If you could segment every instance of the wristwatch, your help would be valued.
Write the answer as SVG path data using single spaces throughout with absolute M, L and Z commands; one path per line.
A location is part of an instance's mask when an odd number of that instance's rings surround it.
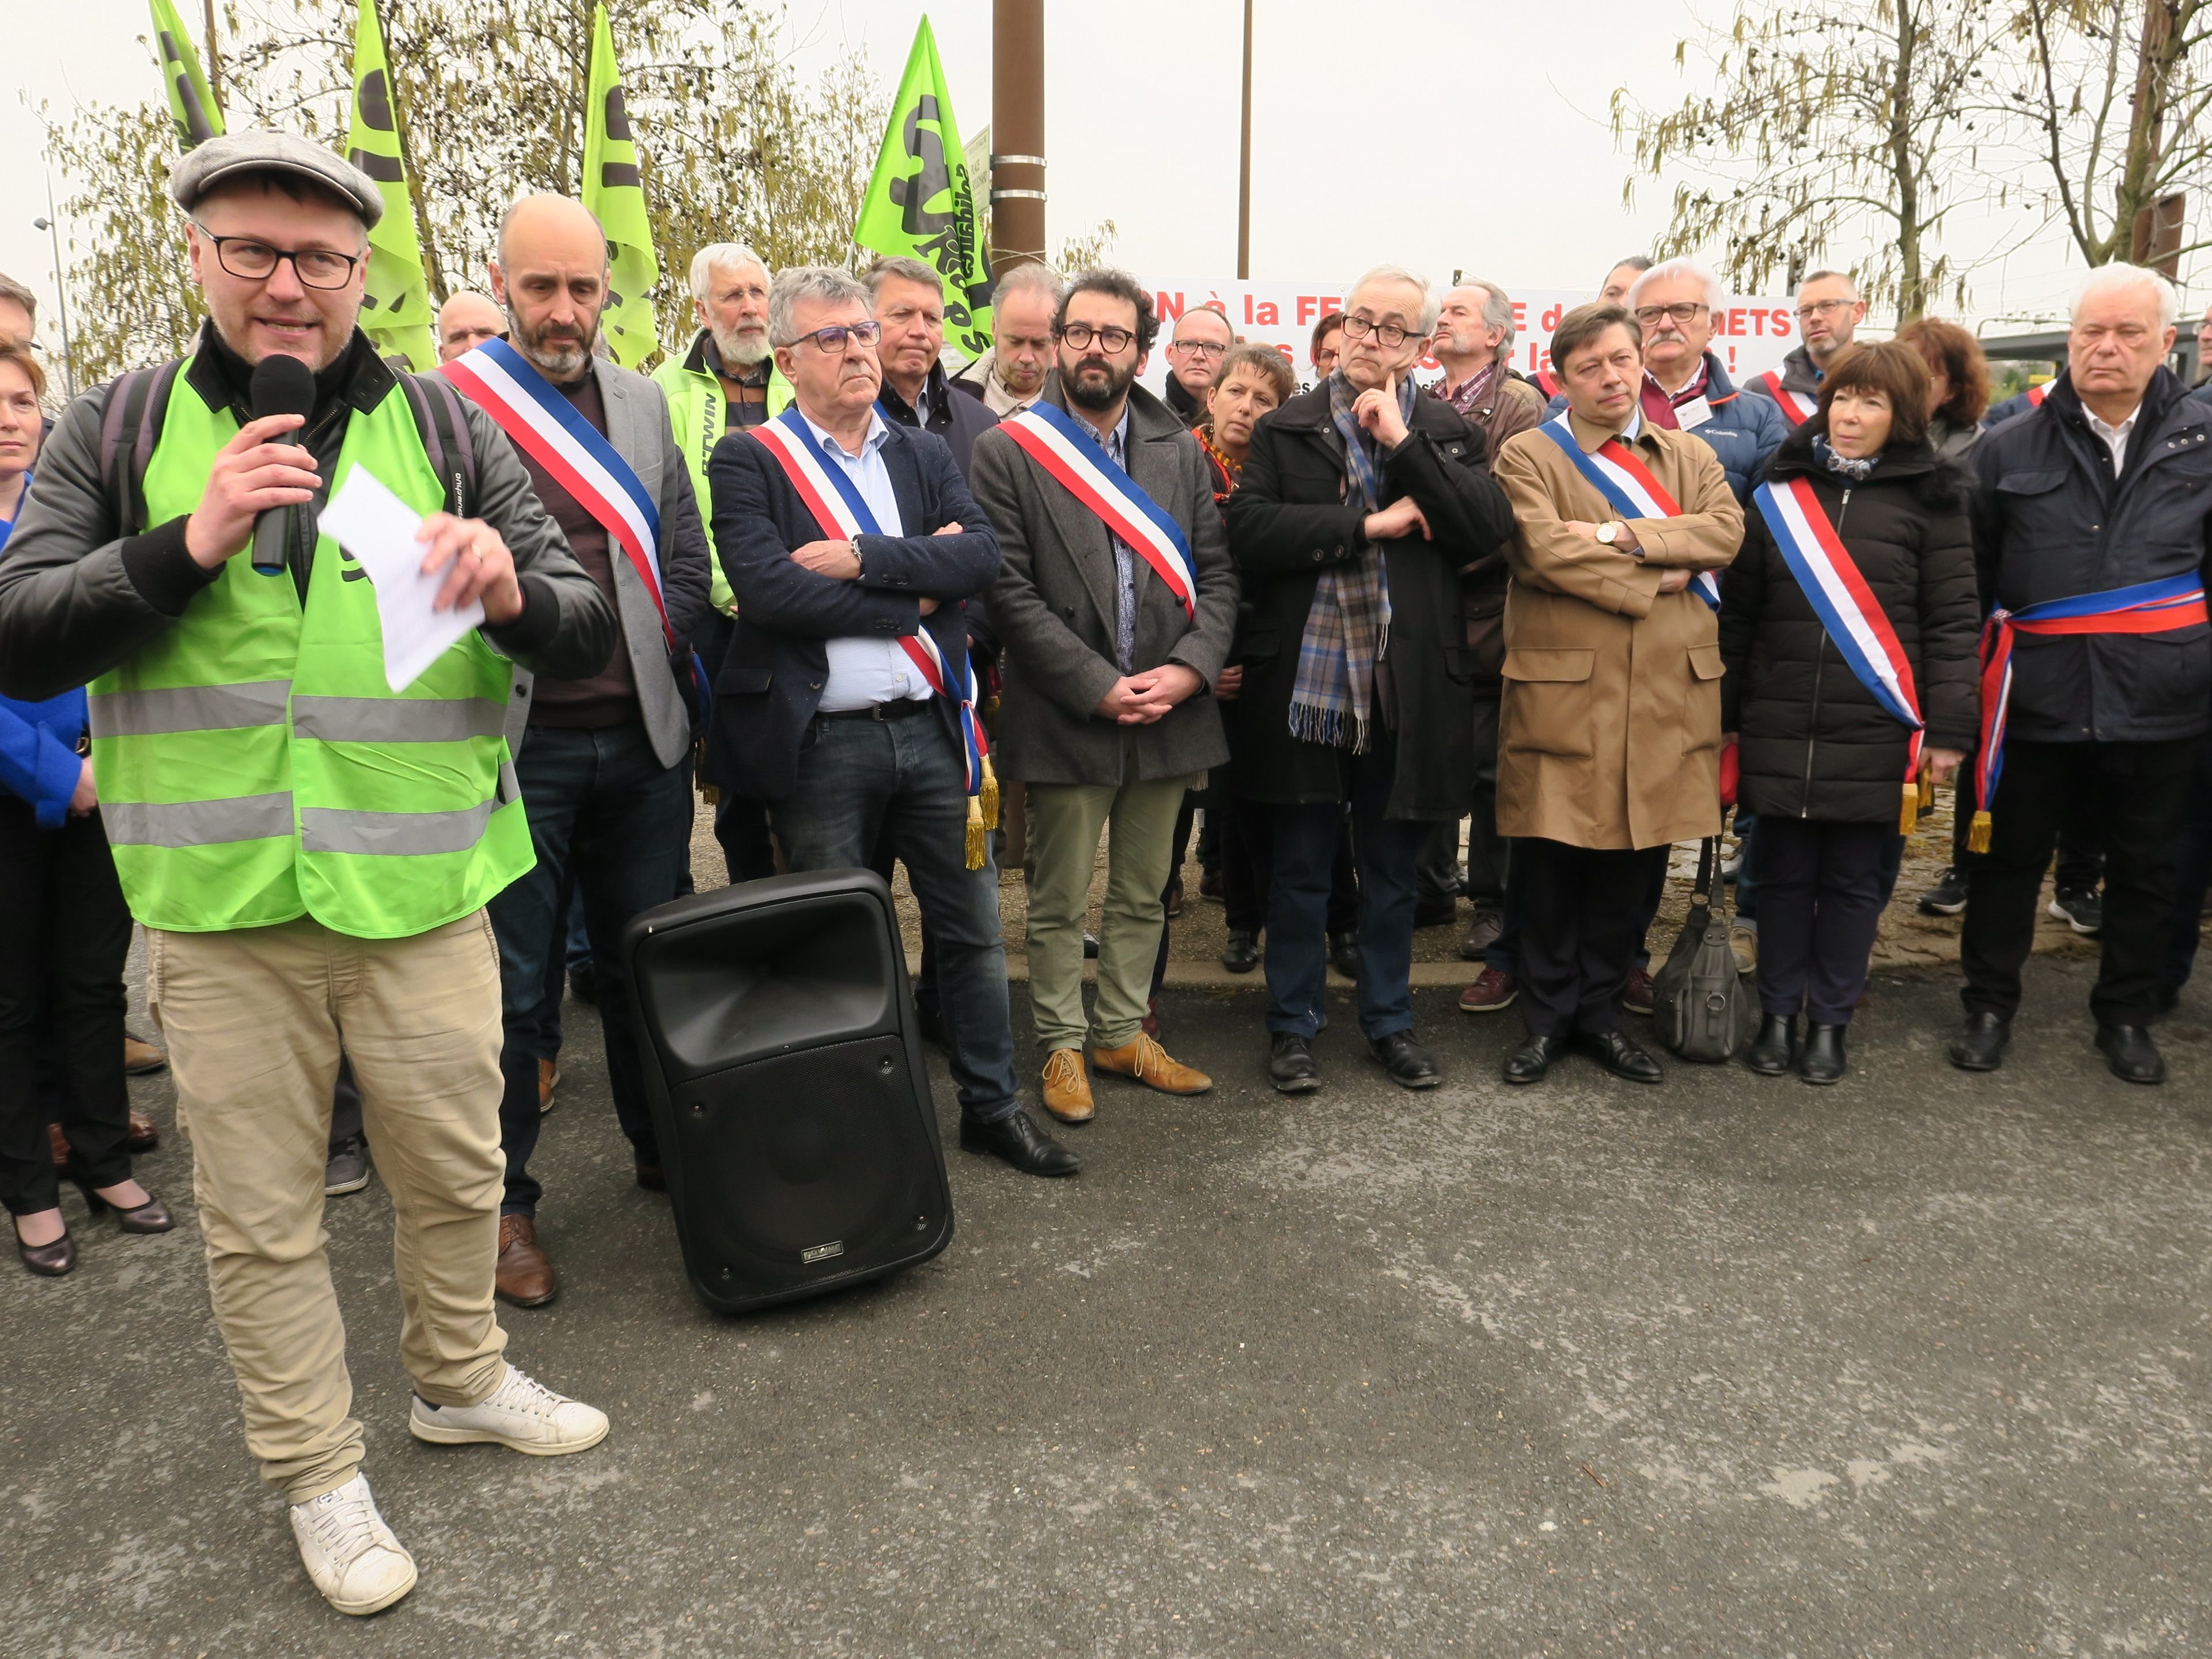
M 1618 520 L 1607 520 L 1599 525 L 1595 531 L 1595 539 L 1601 544 L 1611 546 L 1615 544 L 1621 526 Z

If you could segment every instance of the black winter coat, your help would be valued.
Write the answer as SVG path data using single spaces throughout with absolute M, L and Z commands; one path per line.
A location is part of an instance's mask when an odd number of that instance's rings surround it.
M 2062 374 L 2039 406 L 1989 430 L 1972 452 L 1974 532 L 1984 603 L 2016 611 L 2033 604 L 2179 577 L 2212 578 L 2212 403 L 2188 394 L 2171 371 L 2160 368 L 2145 392 L 2126 450 L 2126 470 L 2115 480 L 2107 448 L 2090 428 L 2069 375 Z M 2015 636 L 2007 729 L 2009 738 L 2036 742 L 2142 742 L 2189 738 L 2206 732 L 2212 700 L 2212 628 L 2201 622 L 2149 635 Z
M 1327 385 L 1297 395 L 1261 419 L 1228 513 L 1230 549 L 1245 592 L 1236 658 L 1245 668 L 1242 695 L 1225 705 L 1237 793 L 1273 805 L 1341 801 L 1347 751 L 1292 738 L 1287 724 L 1301 642 L 1321 570 L 1362 552 L 1364 507 L 1347 501 L 1344 442 L 1332 422 Z M 1507 497 L 1489 475 L 1483 434 L 1439 398 L 1415 398 L 1407 440 L 1382 460 L 1379 505 L 1412 495 L 1436 538 L 1400 538 L 1382 544 L 1392 616 L 1387 659 L 1396 711 L 1395 780 L 1386 816 L 1395 819 L 1452 819 L 1463 815 L 1473 784 L 1473 650 L 1466 643 L 1461 606 L 1462 568 L 1501 564 L 1515 526 Z
M 1723 575 L 1719 639 L 1727 672 L 1723 682 L 1723 730 L 1741 734 L 1739 803 L 1752 813 L 1831 821 L 1896 823 L 1907 763 L 1909 732 L 1854 677 L 1780 553 L 1761 512 L 1747 507 L 1743 548 Z M 1889 447 L 1869 480 L 1855 484 L 1832 475 L 1814 458 L 1810 426 L 1796 431 L 1768 464 L 1768 482 L 1808 479 L 1910 659 L 1929 748 L 1972 749 L 1976 719 L 1976 649 L 1980 618 L 1963 477 L 1924 445 Z

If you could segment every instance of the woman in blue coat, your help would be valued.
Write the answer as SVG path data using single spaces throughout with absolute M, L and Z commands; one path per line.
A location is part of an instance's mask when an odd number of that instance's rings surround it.
M 131 926 L 100 817 L 88 750 L 85 692 L 81 690 L 33 704 L 0 698 L 0 890 L 7 893 L 7 925 L 0 930 L 0 1201 L 12 1216 L 21 1258 L 33 1273 L 55 1277 L 74 1267 L 76 1250 L 61 1214 L 40 1073 L 40 1048 L 50 1040 L 59 1061 L 63 1126 L 70 1151 L 66 1171 L 95 1214 L 112 1207 L 125 1232 L 163 1233 L 174 1224 L 167 1210 L 132 1179 L 127 1147 L 128 1097 L 123 1071 L 125 1000 L 122 977 Z M 0 344 L 0 557 L 27 495 L 42 432 L 43 372 L 25 349 Z

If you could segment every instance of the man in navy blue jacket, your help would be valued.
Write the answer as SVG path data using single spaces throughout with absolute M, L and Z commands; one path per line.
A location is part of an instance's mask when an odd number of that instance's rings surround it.
M 724 437 L 709 462 L 715 546 L 738 605 L 737 625 L 718 680 L 715 743 L 739 792 L 768 801 L 771 824 L 793 871 L 867 866 L 879 844 L 906 865 L 934 952 L 942 1029 L 962 1107 L 961 1145 L 1038 1176 L 1073 1175 L 1080 1160 L 1040 1130 L 1022 1106 L 1015 1074 L 995 866 L 966 868 L 969 794 L 958 696 L 968 645 L 963 603 L 988 588 L 1000 565 L 998 541 L 941 439 L 885 420 L 876 405 L 883 378 L 867 289 L 843 270 L 808 267 L 779 272 L 770 287 L 769 335 L 795 401 L 775 422 Z

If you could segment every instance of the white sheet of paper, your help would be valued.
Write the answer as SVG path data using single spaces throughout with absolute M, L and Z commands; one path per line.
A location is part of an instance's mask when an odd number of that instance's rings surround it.
M 1701 396 L 1675 407 L 1674 412 L 1680 429 L 1686 431 L 1694 430 L 1713 419 L 1713 410 L 1709 401 Z
M 443 612 L 433 609 L 433 603 L 451 567 L 425 577 L 419 568 L 428 549 L 416 536 L 423 517 L 363 467 L 356 465 L 320 514 L 319 525 L 359 562 L 374 588 L 383 637 L 387 685 L 396 694 L 412 684 L 440 655 L 485 620 L 480 601 Z

